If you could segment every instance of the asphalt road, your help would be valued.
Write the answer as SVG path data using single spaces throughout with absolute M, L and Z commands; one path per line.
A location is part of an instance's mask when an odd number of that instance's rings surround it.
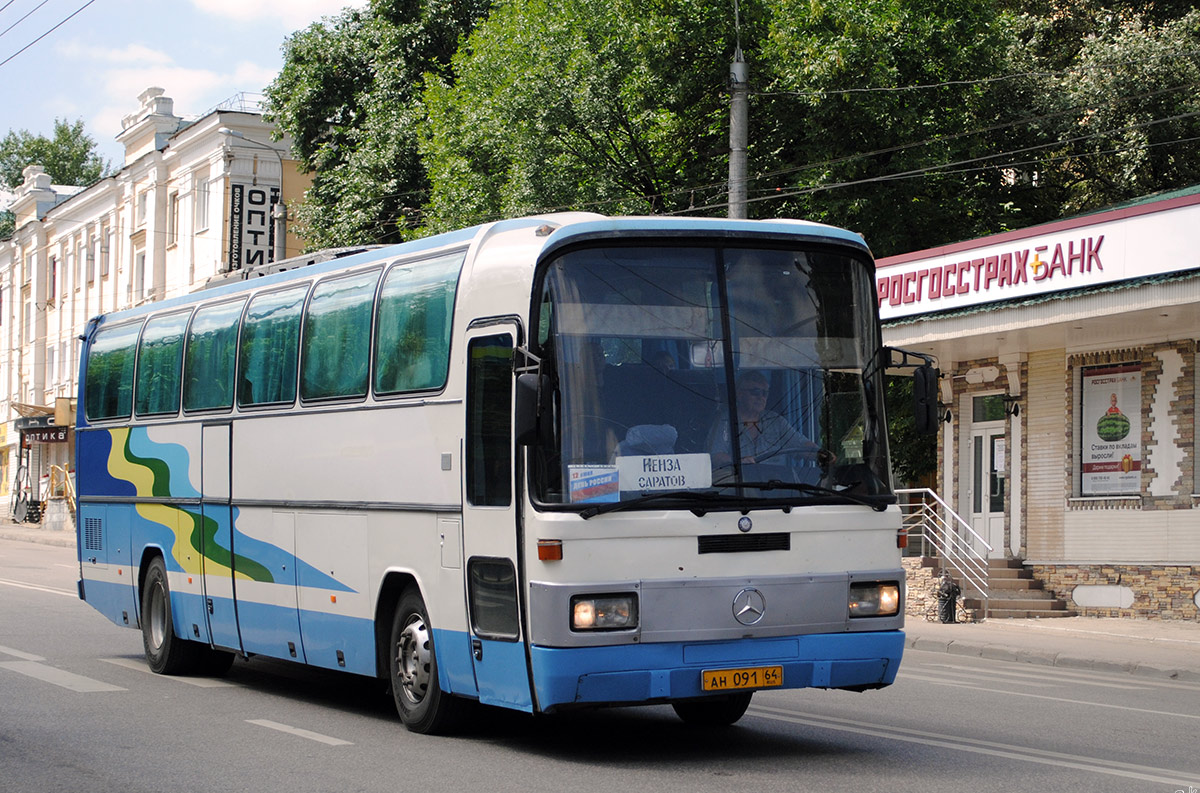
M 195 791 L 549 791 L 885 791 L 930 793 L 974 791 L 1200 791 L 1200 684 L 915 651 L 907 652 L 896 686 L 869 693 L 798 691 L 761 693 L 737 727 L 716 732 L 686 728 L 668 708 L 616 709 L 537 718 L 485 709 L 462 737 L 424 737 L 403 730 L 379 682 L 271 661 L 238 661 L 225 679 L 159 677 L 146 671 L 139 632 L 115 626 L 76 598 L 73 550 L 0 540 L 0 791 L 156 792 L 171 789 Z

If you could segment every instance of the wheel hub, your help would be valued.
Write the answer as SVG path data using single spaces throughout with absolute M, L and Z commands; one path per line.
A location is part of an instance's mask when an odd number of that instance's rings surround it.
M 425 620 L 419 615 L 413 614 L 402 631 L 397 645 L 396 669 L 401 688 L 408 700 L 414 704 L 420 703 L 428 692 L 431 675 L 432 656 L 428 630 Z

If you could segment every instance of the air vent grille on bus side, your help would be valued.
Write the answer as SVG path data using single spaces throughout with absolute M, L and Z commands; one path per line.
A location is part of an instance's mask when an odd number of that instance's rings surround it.
M 698 550 L 699 554 L 714 553 L 729 553 L 790 550 L 790 533 L 779 533 L 747 534 L 704 536 L 698 537 Z
M 86 550 L 95 551 L 99 551 L 103 550 L 103 521 L 99 518 L 86 518 L 84 522 L 84 546 Z

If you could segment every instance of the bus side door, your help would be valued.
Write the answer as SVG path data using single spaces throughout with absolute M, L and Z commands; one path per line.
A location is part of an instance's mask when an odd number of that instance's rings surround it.
M 234 558 L 231 498 L 231 423 L 202 426 L 202 513 L 203 529 L 200 543 L 204 588 L 204 600 L 212 645 L 242 651 L 235 605 Z
M 476 680 L 481 702 L 529 711 L 533 709 L 525 638 L 523 634 L 517 508 L 514 496 L 513 399 L 513 351 L 521 330 L 512 322 L 473 326 L 467 336 L 466 422 L 463 455 L 463 535 L 468 611 Z

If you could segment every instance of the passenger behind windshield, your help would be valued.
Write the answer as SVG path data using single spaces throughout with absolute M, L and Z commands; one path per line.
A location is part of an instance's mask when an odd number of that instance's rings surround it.
M 833 455 L 794 429 L 784 417 L 767 408 L 770 391 L 769 379 L 758 370 L 749 370 L 739 375 L 735 388 L 738 426 L 738 446 L 742 463 L 757 464 L 769 462 L 776 465 L 788 465 L 787 455 L 794 454 L 818 460 L 824 466 L 833 462 Z M 708 447 L 711 454 L 714 469 L 731 466 L 733 459 L 733 452 L 728 418 L 720 417 L 714 424 L 708 438 Z

